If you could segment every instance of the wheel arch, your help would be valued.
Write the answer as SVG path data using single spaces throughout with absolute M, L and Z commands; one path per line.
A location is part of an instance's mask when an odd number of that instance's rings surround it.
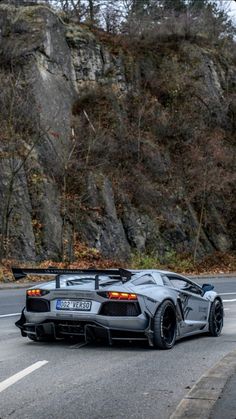
M 214 299 L 210 302 L 210 308 L 215 301 L 220 301 L 224 309 L 224 307 L 223 300 L 220 295 L 216 295 Z M 223 313 L 224 315 L 224 310 Z
M 165 297 L 157 306 L 153 315 L 154 318 L 159 308 L 164 302 L 168 301 L 172 303 L 177 310 L 177 307 L 178 301 L 171 297 Z

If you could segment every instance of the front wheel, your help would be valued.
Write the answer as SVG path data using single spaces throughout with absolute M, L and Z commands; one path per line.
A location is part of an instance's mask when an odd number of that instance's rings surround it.
M 223 325 L 223 305 L 221 300 L 217 299 L 212 303 L 210 310 L 209 319 L 209 331 L 211 335 L 216 337 L 220 335 Z
M 171 301 L 167 300 L 162 303 L 158 309 L 154 318 L 154 347 L 161 349 L 171 349 L 175 343 L 176 339 L 177 327 L 176 312 L 174 304 Z

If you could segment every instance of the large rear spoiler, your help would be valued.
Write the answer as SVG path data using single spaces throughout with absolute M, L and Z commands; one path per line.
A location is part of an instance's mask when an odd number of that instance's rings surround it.
M 105 275 L 120 278 L 123 283 L 129 281 L 133 274 L 132 272 L 122 268 L 114 269 L 93 269 L 95 268 L 87 269 L 63 269 L 50 267 L 45 269 L 38 268 L 32 269 L 34 268 L 17 268 L 13 267 L 12 270 L 14 277 L 16 281 L 24 278 L 29 275 L 51 275 L 56 276 L 55 281 L 56 279 L 56 288 L 60 288 L 60 275 L 68 275 L 77 274 L 79 275 L 84 274 L 88 274 L 95 275 L 95 289 L 99 289 L 99 275 Z

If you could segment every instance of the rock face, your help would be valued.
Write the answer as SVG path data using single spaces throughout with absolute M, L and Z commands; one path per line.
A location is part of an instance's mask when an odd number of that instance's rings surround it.
M 234 121 L 226 92 L 236 79 L 234 66 L 216 61 L 214 53 L 186 43 L 182 47 L 181 57 L 185 57 L 185 64 L 173 57 L 147 57 L 123 50 L 99 39 L 85 27 L 66 24 L 47 6 L 17 6 L 0 4 L 0 55 L 2 126 L 0 150 L 1 240 L 2 256 L 27 260 L 60 259 L 72 256 L 75 237 L 102 252 L 105 256 L 123 260 L 128 259 L 133 251 L 153 253 L 164 258 L 166 252 L 193 253 L 196 249 L 199 256 L 216 250 L 225 251 L 234 250 L 234 231 L 228 226 L 236 226 L 234 211 L 235 201 L 232 197 L 233 186 L 232 143 L 222 150 L 227 154 L 225 168 L 217 153 L 216 141 L 220 148 L 225 137 L 231 138 Z M 183 98 L 183 106 L 176 100 L 186 92 L 181 90 L 182 66 L 188 67 L 188 82 L 195 81 L 195 87 L 184 86 L 189 95 Z M 204 144 L 199 140 L 205 136 L 215 142 L 211 149 L 215 153 L 206 169 L 202 168 L 206 159 Z M 214 172 L 211 167 L 219 167 L 218 175 L 232 177 L 221 188 L 214 188 Z M 170 85 L 167 89 L 168 75 L 177 69 L 179 80 L 170 78 Z M 193 103 L 192 116 L 188 114 L 189 97 Z M 189 65 L 190 53 L 194 54 L 195 65 Z M 203 154 L 194 156 L 196 143 Z M 184 138 L 180 149 L 178 138 Z M 183 150 L 188 154 L 185 161 Z
M 124 226 L 118 216 L 115 204 L 112 185 L 108 178 L 101 175 L 99 177 L 89 172 L 87 180 L 87 205 L 90 210 L 86 211 L 83 221 L 80 228 L 78 228 L 84 238 L 90 246 L 102 250 L 104 255 L 111 257 L 125 259 L 130 256 L 130 247 L 124 230 Z

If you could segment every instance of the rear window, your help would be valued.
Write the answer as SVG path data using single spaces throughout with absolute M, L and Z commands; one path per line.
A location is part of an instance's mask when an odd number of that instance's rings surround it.
M 133 280 L 132 283 L 137 286 L 140 285 L 149 285 L 153 284 L 155 285 L 156 283 L 152 276 L 147 274 L 145 275 Z

